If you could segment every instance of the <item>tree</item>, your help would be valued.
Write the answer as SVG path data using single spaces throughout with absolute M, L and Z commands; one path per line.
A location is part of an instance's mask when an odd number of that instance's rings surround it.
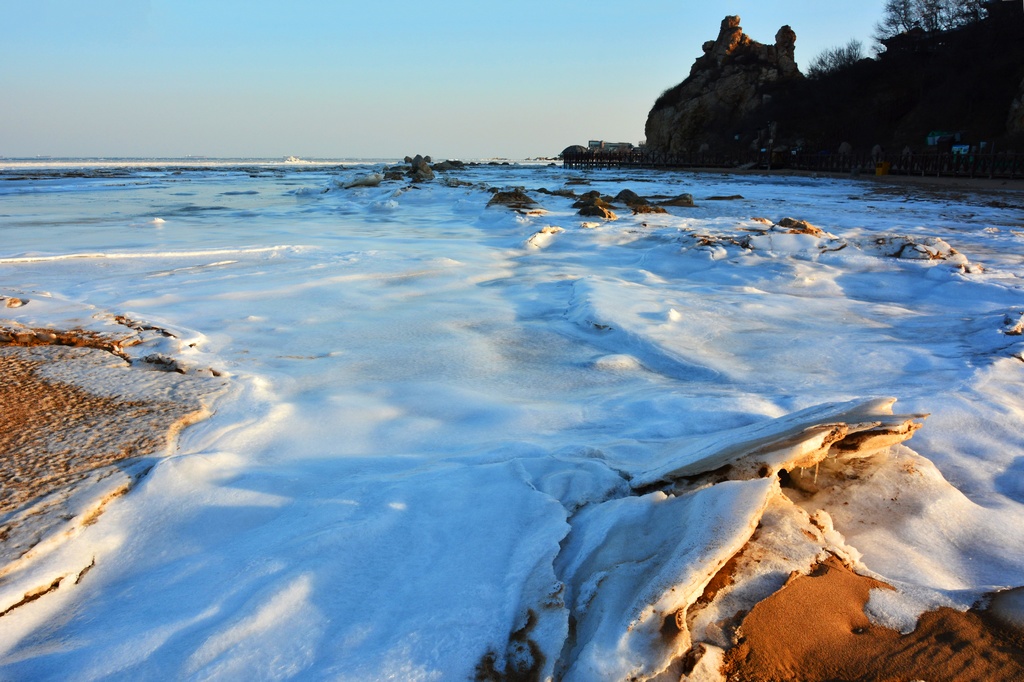
M 945 31 L 982 20 L 986 16 L 985 0 L 885 0 L 882 18 L 876 23 L 874 37 L 878 43 L 916 28 L 930 32 Z
M 849 67 L 864 58 L 862 42 L 854 39 L 849 41 L 846 45 L 826 49 L 813 59 L 807 69 L 806 77 L 816 79 Z
M 882 18 L 875 25 L 875 39 L 879 41 L 907 32 L 918 25 L 915 0 L 886 0 L 883 10 Z

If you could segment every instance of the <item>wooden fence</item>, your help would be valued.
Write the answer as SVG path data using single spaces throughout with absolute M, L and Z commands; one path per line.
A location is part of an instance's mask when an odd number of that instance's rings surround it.
M 960 154 L 931 152 L 918 154 L 877 156 L 850 154 L 809 154 L 773 153 L 770 159 L 768 153 L 754 153 L 746 155 L 705 153 L 673 154 L 643 150 L 617 152 L 590 151 L 566 153 L 563 158 L 564 168 L 576 169 L 639 167 L 643 168 L 690 169 L 712 168 L 719 169 L 751 169 L 770 170 L 789 169 L 816 172 L 909 175 L 944 177 L 959 177 L 1009 179 L 1024 177 L 1024 154 L 1011 153 L 974 153 Z

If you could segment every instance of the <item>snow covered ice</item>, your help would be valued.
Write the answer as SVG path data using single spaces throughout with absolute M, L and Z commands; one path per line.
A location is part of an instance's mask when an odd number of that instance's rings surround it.
M 986 594 L 1024 585 L 1024 296 L 1024 199 L 1016 195 L 879 185 L 872 181 L 621 171 L 573 172 L 546 166 L 469 166 L 427 183 L 381 181 L 381 165 L 141 166 L 117 175 L 0 168 L 0 295 L 28 303 L 1 310 L 2 330 L 79 328 L 111 333 L 132 319 L 140 344 L 124 348 L 129 360 L 163 358 L 207 387 L 213 415 L 181 433 L 176 449 L 87 525 L 80 499 L 60 525 L 38 523 L 22 508 L 0 517 L 32 551 L 6 552 L 0 578 L 0 678 L 12 679 L 243 679 L 444 680 L 528 670 L 544 679 L 679 679 L 681 657 L 698 641 L 714 656 L 731 644 L 734 617 L 831 553 L 897 590 L 874 590 L 867 611 L 878 622 L 906 632 L 922 611 L 944 605 L 964 610 Z M 578 216 L 571 198 L 538 191 L 566 188 L 612 195 L 627 188 L 654 200 L 692 193 L 697 206 L 604 221 Z M 493 189 L 524 188 L 538 208 L 487 207 Z M 713 577 L 731 560 L 733 584 L 710 590 Z M 1019 593 L 1006 593 L 999 607 L 1020 619 Z M 61 374 L 94 392 L 123 390 Z M 106 496 L 102 485 L 79 494 Z

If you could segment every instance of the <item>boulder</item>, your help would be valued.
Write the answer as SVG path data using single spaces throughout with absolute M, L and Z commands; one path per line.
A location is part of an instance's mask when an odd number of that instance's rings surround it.
M 614 200 L 624 204 L 632 210 L 634 215 L 641 214 L 664 213 L 668 212 L 663 208 L 652 205 L 644 198 L 629 189 L 623 189 L 615 196 Z
M 617 220 L 617 215 L 608 208 L 595 204 L 590 205 L 585 205 L 580 208 L 578 215 L 583 216 L 598 217 L 607 220 Z
M 708 143 L 710 149 L 732 137 L 726 134 L 767 104 L 765 90 L 783 81 L 802 78 L 794 58 L 796 34 L 789 26 L 780 27 L 773 45 L 760 44 L 742 32 L 739 16 L 728 16 L 722 22 L 718 38 L 703 45 L 704 55 L 697 59 L 686 79 L 660 96 L 649 114 L 646 126 L 647 147 L 654 151 L 672 153 L 695 151 Z
M 431 180 L 435 177 L 434 173 L 426 161 L 421 159 L 418 164 L 414 164 L 410 175 L 413 182 L 423 182 Z
M 487 206 L 501 205 L 516 209 L 529 209 L 537 206 L 536 202 L 526 194 L 522 188 L 515 188 L 509 191 L 496 191 L 488 203 Z
M 693 207 L 695 206 L 692 194 L 687 193 L 683 193 L 671 199 L 661 202 L 661 206 L 689 207 Z
M 627 205 L 628 206 L 634 204 L 647 203 L 647 201 L 631 190 L 627 189 L 623 189 L 615 196 L 614 200 Z

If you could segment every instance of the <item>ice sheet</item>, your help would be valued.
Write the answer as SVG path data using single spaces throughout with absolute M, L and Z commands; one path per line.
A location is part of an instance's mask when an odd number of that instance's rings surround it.
M 856 485 L 817 493 L 768 519 L 785 539 L 816 517 L 820 547 L 847 548 L 862 570 L 896 582 L 902 602 L 872 601 L 878 616 L 898 625 L 937 602 L 963 606 L 987 591 L 1024 585 L 1024 393 L 1024 344 L 1011 323 L 1021 315 L 1024 233 L 1017 194 L 945 193 L 852 180 L 612 171 L 579 173 L 541 166 L 471 166 L 432 183 L 339 187 L 381 165 L 236 166 L 140 169 L 115 178 L 58 172 L 2 182 L 0 295 L 29 300 L 23 307 L 0 309 L 6 327 L 118 329 L 120 316 L 149 329 L 129 356 L 172 355 L 190 372 L 215 371 L 230 382 L 212 418 L 185 431 L 176 450 L 94 524 L 0 578 L 1 611 L 58 577 L 86 575 L 0 617 L 0 676 L 17 679 L 178 677 L 248 679 L 256 669 L 270 679 L 305 676 L 347 679 L 461 679 L 491 672 L 588 670 L 623 623 L 586 624 L 564 650 L 584 574 L 567 567 L 588 528 L 613 528 L 683 478 L 708 473 L 701 453 L 735 464 L 767 434 L 810 437 L 874 396 L 894 396 L 901 415 L 931 414 L 921 431 Z M 666 511 L 695 495 L 726 500 L 737 515 L 720 546 L 673 530 L 686 513 L 654 519 L 652 560 L 694 590 L 758 521 L 777 470 L 760 479 L 701 483 L 659 498 Z M 697 207 L 587 223 L 567 198 L 535 191 L 540 188 L 670 197 L 690 191 Z M 641 571 L 601 597 L 654 608 L 662 594 L 640 590 L 653 571 Z M 524 187 L 545 212 L 532 215 L 486 205 L 494 188 Z M 786 216 L 809 221 L 828 235 L 788 234 L 769 227 Z M 921 476 L 897 506 L 887 499 L 910 463 Z M 690 622 L 708 642 L 726 613 Z M 633 656 L 616 671 L 655 669 Z M 738 194 L 741 201 L 704 201 L 707 196 Z M 642 543 L 626 535 L 622 548 L 639 552 Z M 821 549 L 796 547 L 803 562 Z M 644 650 L 626 637 L 623 651 Z M 829 452 L 823 440 L 806 452 Z

